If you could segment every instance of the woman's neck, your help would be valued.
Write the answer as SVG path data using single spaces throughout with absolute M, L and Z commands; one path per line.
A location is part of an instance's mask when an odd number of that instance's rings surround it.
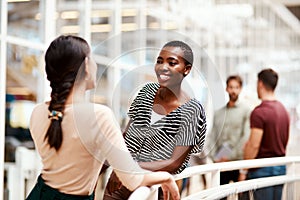
M 160 99 L 166 102 L 178 101 L 180 105 L 188 101 L 189 99 L 188 95 L 179 88 L 171 89 L 164 87 L 160 87 L 157 93 Z
M 66 104 L 70 104 L 81 103 L 86 102 L 86 98 L 85 93 L 86 92 L 85 87 L 79 86 L 75 86 L 75 84 L 71 91 L 69 96 L 66 101 Z

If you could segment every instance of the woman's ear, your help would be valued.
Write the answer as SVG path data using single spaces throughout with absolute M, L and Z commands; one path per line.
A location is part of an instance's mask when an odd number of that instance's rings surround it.
M 184 72 L 184 76 L 188 75 L 192 67 L 192 65 L 191 64 L 187 64 L 185 67 Z
M 84 63 L 85 65 L 85 75 L 86 73 L 85 79 L 88 80 L 90 76 L 90 72 L 89 65 L 88 57 L 85 57 Z

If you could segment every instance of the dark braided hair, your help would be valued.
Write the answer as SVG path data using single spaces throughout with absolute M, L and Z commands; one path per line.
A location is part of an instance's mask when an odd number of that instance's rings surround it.
M 73 87 L 76 78 L 82 79 L 84 73 L 78 73 L 80 67 L 84 62 L 85 58 L 89 55 L 90 51 L 89 45 L 85 40 L 81 38 L 76 36 L 69 36 L 60 36 L 53 41 L 52 42 L 46 52 L 45 58 L 47 78 L 50 82 L 50 85 L 52 89 L 51 96 L 51 100 L 48 109 L 50 112 L 51 119 L 51 123 L 46 134 L 44 139 L 48 139 L 48 143 L 52 149 L 53 147 L 58 151 L 61 146 L 63 139 L 61 124 L 63 116 L 65 105 L 66 100 L 70 93 Z M 59 113 L 62 114 L 58 117 L 52 118 L 52 113 Z

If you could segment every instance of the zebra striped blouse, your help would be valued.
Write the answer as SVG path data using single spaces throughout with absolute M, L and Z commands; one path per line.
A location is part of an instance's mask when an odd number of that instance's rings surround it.
M 206 129 L 207 128 L 205 112 L 199 101 L 194 98 L 179 107 L 161 119 L 152 124 L 151 123 L 151 114 L 155 95 L 160 87 L 158 83 L 148 83 L 140 90 L 137 96 L 131 104 L 128 114 L 132 121 L 125 135 L 125 142 L 134 159 L 141 162 L 147 162 L 159 160 L 165 160 L 171 158 L 173 151 L 176 146 L 193 146 L 191 151 L 175 174 L 179 173 L 186 168 L 190 157 L 190 153 L 201 153 L 204 144 Z

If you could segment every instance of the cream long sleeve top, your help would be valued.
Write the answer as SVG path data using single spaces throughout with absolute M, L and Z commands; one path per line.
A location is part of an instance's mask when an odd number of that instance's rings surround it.
M 119 127 L 111 110 L 107 107 L 102 105 L 89 103 L 76 104 L 66 105 L 62 122 L 63 141 L 60 149 L 57 151 L 49 146 L 47 141 L 44 138 L 51 121 L 48 117 L 49 112 L 47 103 L 43 103 L 36 106 L 32 114 L 30 124 L 30 129 L 36 148 L 40 155 L 43 162 L 42 177 L 48 185 L 64 193 L 78 195 L 87 195 L 93 193 L 99 174 L 100 170 L 105 160 L 107 160 L 125 186 L 132 190 L 136 189 L 140 184 L 144 178 L 143 174 L 148 172 L 140 168 L 136 162 L 134 162 L 125 144 Z

